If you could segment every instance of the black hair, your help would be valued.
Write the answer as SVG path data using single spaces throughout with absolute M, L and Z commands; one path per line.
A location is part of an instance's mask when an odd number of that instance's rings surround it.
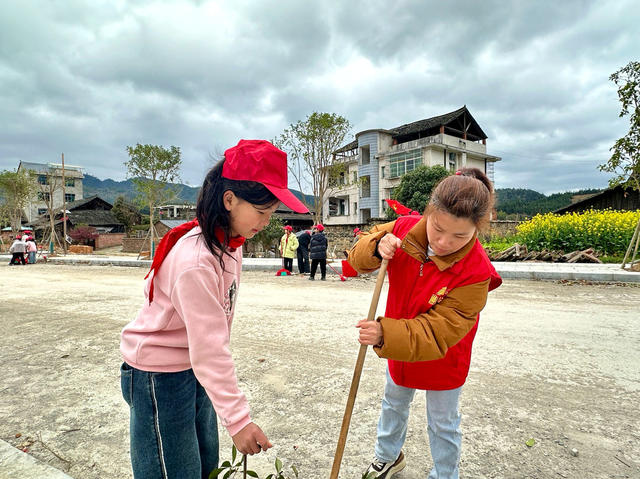
M 196 208 L 196 216 L 200 225 L 205 243 L 210 251 L 219 261 L 224 271 L 224 263 L 223 258 L 224 254 L 231 256 L 228 251 L 228 247 L 231 234 L 230 214 L 224 205 L 223 196 L 226 191 L 231 191 L 239 198 L 257 206 L 268 208 L 279 202 L 279 199 L 260 183 L 249 181 L 232 180 L 222 177 L 222 171 L 224 163 L 224 159 L 214 166 L 207 174 L 199 193 Z M 224 234 L 224 241 L 220 242 L 215 234 L 216 228 L 220 228 Z

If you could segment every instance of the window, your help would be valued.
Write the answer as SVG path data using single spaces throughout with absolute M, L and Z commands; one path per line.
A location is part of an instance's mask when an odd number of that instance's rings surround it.
M 65 186 L 68 187 L 75 187 L 75 178 L 65 178 Z
M 75 194 L 65 194 L 65 202 L 71 202 L 75 201 Z
M 381 169 L 381 178 L 385 178 L 385 166 L 382 166 Z
M 457 170 L 457 154 L 455 153 L 449 153 L 449 158 L 448 165 L 449 171 L 454 172 Z
M 38 183 L 42 185 L 48 185 L 49 183 L 48 175 L 42 175 L 42 174 L 38 176 Z
M 329 216 L 343 216 L 347 214 L 347 203 L 345 199 L 337 198 L 329 198 Z
M 381 200 L 381 212 L 384 213 L 386 211 L 387 207 L 387 203 L 385 199 Z
M 357 202 L 353 202 L 353 213 L 356 214 L 357 212 L 358 204 Z
M 413 170 L 422 164 L 422 157 L 421 148 L 390 155 L 390 173 L 389 177 L 392 178 L 399 177 Z
M 361 164 L 364 165 L 370 164 L 370 147 L 371 146 L 368 145 L 360 147 L 360 150 Z
M 362 180 L 361 182 L 360 195 L 362 198 L 366 198 L 370 197 L 371 192 L 370 187 L 370 176 L 364 176 L 360 179 Z
M 48 213 L 48 212 L 47 208 L 38 208 L 37 210 L 37 214 L 39 215 L 43 215 Z
M 38 200 L 41 201 L 49 201 L 50 199 L 50 193 L 46 192 L 38 192 Z

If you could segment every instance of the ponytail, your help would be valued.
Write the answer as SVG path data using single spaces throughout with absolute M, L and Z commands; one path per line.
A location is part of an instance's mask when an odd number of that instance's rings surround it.
M 442 211 L 457 217 L 470 219 L 478 229 L 483 229 L 488 225 L 492 208 L 494 204 L 494 190 L 491 182 L 483 172 L 476 168 L 464 168 L 445 178 L 439 183 L 433 191 L 425 212 L 426 216 L 434 210 Z

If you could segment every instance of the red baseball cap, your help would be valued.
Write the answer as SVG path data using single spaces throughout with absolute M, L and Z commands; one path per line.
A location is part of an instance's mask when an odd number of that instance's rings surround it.
M 291 231 L 293 230 L 292 226 L 288 225 L 287 225 L 282 228 L 285 230 Z
M 318 231 L 322 232 L 325 228 L 322 224 L 318 223 L 315 227 Z
M 288 189 L 287 154 L 274 146 L 266 140 L 240 140 L 236 146 L 228 149 L 224 152 L 225 160 L 221 176 L 231 180 L 252 181 L 261 183 L 283 203 L 294 211 L 300 213 L 309 213 L 308 209 Z

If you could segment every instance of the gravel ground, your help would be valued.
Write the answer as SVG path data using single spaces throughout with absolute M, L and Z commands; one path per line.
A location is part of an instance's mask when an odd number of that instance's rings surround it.
M 461 399 L 464 432 L 461 475 L 466 478 L 639 478 L 640 368 L 640 287 L 628 285 L 509 281 L 490 295 L 475 342 L 472 368 Z M 37 265 L 22 267 L 0 266 L 2 334 L 0 338 L 0 438 L 77 478 L 98 479 L 130 479 L 128 448 L 128 410 L 119 392 L 119 332 L 141 305 L 143 268 Z M 246 272 L 241 285 L 232 342 L 239 377 L 252 407 L 253 419 L 267 432 L 275 447 L 267 453 L 249 458 L 249 467 L 265 475 L 276 457 L 299 468 L 301 478 L 321 478 L 329 475 L 357 351 L 355 321 L 367 314 L 375 281 L 369 278 L 308 282 L 304 276 L 276 277 L 270 273 Z M 357 478 L 371 458 L 386 363 L 369 351 L 363 372 L 340 476 Z M 425 428 L 424 395 L 415 397 L 405 449 L 408 466 L 397 478 L 425 478 L 431 465 Z M 230 456 L 231 442 L 225 431 L 220 431 L 222 458 Z M 536 441 L 531 448 L 525 444 L 530 438 Z

